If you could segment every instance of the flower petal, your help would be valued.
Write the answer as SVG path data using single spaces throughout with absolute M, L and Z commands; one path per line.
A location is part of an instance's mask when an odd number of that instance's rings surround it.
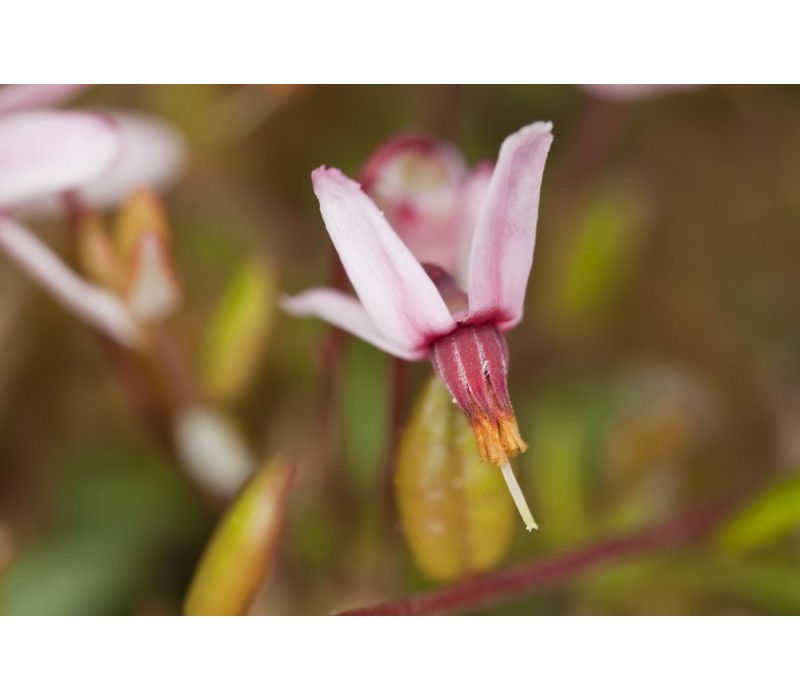
M 59 84 L 13 84 L 0 88 L 0 114 L 24 110 L 37 109 L 61 104 L 85 89 L 87 85 Z
M 280 302 L 280 306 L 286 313 L 296 316 L 315 316 L 352 334 L 388 353 L 407 360 L 420 360 L 426 357 L 426 351 L 398 346 L 385 338 L 370 318 L 361 303 L 350 295 L 334 289 L 319 288 L 306 291 L 294 297 L 283 297 Z
M 424 134 L 405 133 L 394 137 L 378 148 L 366 163 L 360 179 L 365 192 L 373 199 L 386 216 L 393 229 L 420 262 L 438 265 L 452 273 L 455 267 L 458 251 L 456 239 L 458 232 L 457 222 L 460 186 L 468 171 L 461 153 L 452 145 Z
M 106 112 L 118 127 L 121 143 L 121 151 L 106 174 L 80 188 L 81 197 L 90 205 L 97 208 L 103 208 L 115 205 L 140 188 L 147 188 L 161 191 L 173 183 L 181 173 L 187 161 L 187 150 L 185 140 L 180 131 L 166 121 L 152 116 L 127 112 Z
M 256 467 L 256 461 L 232 421 L 214 409 L 200 406 L 184 408 L 177 415 L 174 428 L 174 437 L 176 450 L 192 479 L 210 492 L 224 498 L 232 498 Z
M 471 319 L 491 319 L 504 331 L 516 325 L 522 317 L 525 292 L 533 258 L 541 181 L 548 151 L 552 142 L 552 123 L 538 122 L 523 128 L 504 141 L 478 220 L 470 257 L 468 291 Z
M 186 165 L 187 151 L 185 140 L 180 132 L 166 121 L 147 115 L 141 115 L 129 112 L 104 112 L 105 116 L 111 119 L 118 130 L 120 146 L 117 156 L 100 177 L 93 179 L 77 189 L 81 201 L 94 208 L 101 209 L 110 208 L 124 201 L 134 192 L 142 188 L 163 191 L 179 177 Z M 15 209 L 15 215 L 19 217 L 47 217 L 60 216 L 64 209 L 59 197 L 46 195 Z
M 79 277 L 70 269 L 31 232 L 9 219 L 0 216 L 0 248 L 43 288 L 71 312 L 100 331 L 125 345 L 134 346 L 138 344 L 138 330 L 126 307 L 118 297 L 99 287 L 88 283 Z
M 0 207 L 10 206 L 42 195 L 55 193 L 75 188 L 100 175 L 118 153 L 119 141 L 116 129 L 109 120 L 99 115 L 76 112 L 42 112 L 11 113 L 0 118 Z
M 328 232 L 351 282 L 368 315 L 383 336 L 395 346 L 417 350 L 424 349 L 434 338 L 453 330 L 455 324 L 435 286 L 413 255 L 392 229 L 376 206 L 357 183 L 344 176 L 339 170 L 320 167 L 311 176 Z
M 459 207 L 457 227 L 457 262 L 454 276 L 463 289 L 467 288 L 469 276 L 469 264 L 471 249 L 479 215 L 488 191 L 493 171 L 493 166 L 490 162 L 478 164 L 462 183 L 458 196 Z
M 629 84 L 587 84 L 581 86 L 584 92 L 596 97 L 613 101 L 624 102 L 632 102 L 684 92 L 689 92 L 701 89 L 706 85 L 656 84 L 647 85 Z

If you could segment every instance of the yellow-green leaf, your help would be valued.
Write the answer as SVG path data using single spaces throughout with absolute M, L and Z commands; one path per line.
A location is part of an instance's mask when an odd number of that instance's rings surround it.
M 439 379 L 433 376 L 422 391 L 401 440 L 397 457 L 395 481 L 396 497 L 406 540 L 416 564 L 426 576 L 439 581 L 453 580 L 494 567 L 503 559 L 509 547 L 516 518 L 514 506 L 500 471 L 496 465 L 480 461 L 469 424 Z
M 221 401 L 233 401 L 240 396 L 255 373 L 264 356 L 275 313 L 275 302 L 276 281 L 273 269 L 265 263 L 248 261 L 235 272 L 222 296 L 208 329 L 203 348 L 203 375 L 206 388 L 213 397 Z
M 773 543 L 800 526 L 800 476 L 795 476 L 772 486 L 753 503 L 735 517 L 722 531 L 720 537 L 722 545 L 728 550 L 740 552 L 753 550 Z
M 194 576 L 184 607 L 185 615 L 240 615 L 246 612 L 260 585 L 270 571 L 277 547 L 284 518 L 286 494 L 294 471 L 284 460 L 274 459 L 255 475 L 223 517 L 205 550 Z
M 616 187 L 590 201 L 574 235 L 572 245 L 559 276 L 559 287 L 553 296 L 559 307 L 559 314 L 563 322 L 579 325 L 592 325 L 604 320 L 614 306 L 624 285 L 628 279 L 642 242 L 641 207 L 633 192 Z

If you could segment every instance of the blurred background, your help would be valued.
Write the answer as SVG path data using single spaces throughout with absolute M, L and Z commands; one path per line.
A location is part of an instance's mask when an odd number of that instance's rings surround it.
M 186 137 L 189 161 L 181 179 L 163 195 L 172 230 L 172 250 L 184 290 L 182 308 L 169 324 L 185 372 L 201 378 L 206 396 L 258 464 L 279 453 L 296 464 L 295 480 L 285 499 L 286 519 L 268 577 L 249 609 L 252 614 L 322 614 L 402 596 L 517 562 L 529 561 L 650 525 L 738 493 L 743 503 L 708 535 L 679 549 L 610 562 L 560 585 L 484 610 L 504 614 L 754 614 L 799 612 L 800 425 L 800 90 L 790 87 L 707 86 L 620 91 L 569 86 L 97 86 L 69 106 L 138 109 L 171 121 Z M 381 352 L 318 321 L 289 318 L 276 309 L 277 294 L 330 284 L 337 264 L 310 185 L 309 172 L 322 163 L 356 177 L 373 149 L 400 130 L 422 130 L 457 144 L 471 164 L 494 158 L 505 136 L 535 120 L 552 120 L 555 138 L 544 175 L 535 258 L 523 323 L 509 335 L 511 396 L 528 450 L 514 464 L 541 530 L 527 534 L 506 499 L 482 526 L 492 552 L 441 571 L 406 539 L 414 524 L 400 519 L 390 483 L 402 427 L 432 373 L 426 362 L 401 367 Z M 198 482 L 183 450 L 153 428 L 139 370 L 34 286 L 0 255 L 0 610 L 12 614 L 169 614 L 180 613 L 195 567 L 230 496 Z M 64 224 L 54 221 L 34 225 L 38 235 L 69 257 Z M 428 558 L 441 559 L 449 548 L 480 547 L 459 531 Z M 238 313 L 246 329 L 231 342 L 223 337 Z

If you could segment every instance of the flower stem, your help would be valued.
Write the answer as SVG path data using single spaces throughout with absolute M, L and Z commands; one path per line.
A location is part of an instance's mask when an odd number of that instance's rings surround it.
M 673 519 L 631 535 L 612 537 L 572 551 L 512 567 L 502 571 L 484 575 L 450 586 L 404 599 L 395 600 L 344 612 L 345 615 L 426 615 L 479 609 L 569 581 L 594 567 L 621 559 L 658 553 L 689 543 L 703 536 L 725 517 L 740 499 L 730 497 L 703 508 L 682 513 Z

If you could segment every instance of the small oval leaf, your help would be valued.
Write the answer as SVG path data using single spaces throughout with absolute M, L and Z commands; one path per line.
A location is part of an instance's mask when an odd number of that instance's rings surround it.
M 480 461 L 470 425 L 438 377 L 432 376 L 421 393 L 400 442 L 395 477 L 395 491 L 405 537 L 415 562 L 425 575 L 437 581 L 458 579 L 474 573 L 491 569 L 503 559 L 510 545 L 516 514 L 502 475 L 497 465 Z
M 275 313 L 275 299 L 276 283 L 274 271 L 269 265 L 259 262 L 247 261 L 236 270 L 227 286 L 211 321 L 204 341 L 203 352 L 203 372 L 205 386 L 211 396 L 220 401 L 232 402 L 243 393 L 262 361 Z
M 284 460 L 276 458 L 259 471 L 247 485 L 225 514 L 216 529 L 198 565 L 185 602 L 184 611 L 186 615 L 240 615 L 245 614 L 260 585 L 271 569 L 278 543 L 284 517 L 286 493 L 293 477 L 293 470 Z

